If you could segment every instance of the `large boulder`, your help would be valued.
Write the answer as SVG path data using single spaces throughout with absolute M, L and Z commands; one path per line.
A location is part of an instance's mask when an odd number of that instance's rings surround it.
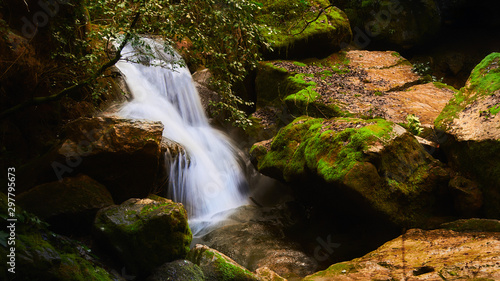
M 265 0 L 260 2 L 262 6 L 256 18 L 260 25 L 261 34 L 264 40 L 264 44 L 269 46 L 264 50 L 264 55 L 267 59 L 286 58 L 306 58 L 311 57 L 326 56 L 339 49 L 342 43 L 346 44 L 351 41 L 352 35 L 347 16 L 338 8 L 330 5 L 328 1 L 324 0 L 307 0 L 303 1 L 279 0 Z
M 96 213 L 100 209 L 114 204 L 111 196 L 107 189 L 99 183 L 85 175 L 80 175 L 73 178 L 69 177 L 62 180 L 40 185 L 21 194 L 17 197 L 19 206 L 50 223 L 51 227 L 66 232 L 90 232 Z
M 66 138 L 57 151 L 56 159 L 51 163 L 52 172 L 60 179 L 66 176 L 81 173 L 85 174 L 105 185 L 112 195 L 116 203 L 120 203 L 130 198 L 138 198 L 145 197 L 152 191 L 159 168 L 163 125 L 159 122 L 140 120 L 121 119 L 104 117 L 96 117 L 94 118 L 80 118 L 68 124 L 66 128 Z
M 261 279 L 258 276 L 252 273 L 225 255 L 204 245 L 197 244 L 190 252 L 187 259 L 200 267 L 205 275 L 205 280 L 210 281 L 256 281 Z
M 230 216 L 218 226 L 200 238 L 200 242 L 225 254 L 236 262 L 249 270 L 254 271 L 260 268 L 266 268 L 286 278 L 296 278 L 303 277 L 314 272 L 318 266 L 318 262 L 312 257 L 307 254 L 304 245 L 291 240 L 286 235 L 287 228 L 291 228 L 291 223 L 289 217 L 293 212 L 286 208 L 266 208 L 251 206 L 243 206 L 234 210 Z
M 0 193 L 0 216 L 3 220 L 8 219 L 16 220 L 5 224 L 14 227 L 3 228 L 11 233 L 1 232 L 0 253 L 3 257 L 0 266 L 0 280 L 21 280 L 25 281 L 32 280 L 48 281 L 87 280 L 100 280 L 104 281 L 119 280 L 125 280 L 120 277 L 107 271 L 91 253 L 90 249 L 78 242 L 52 232 L 47 229 L 47 224 L 32 214 L 25 211 L 19 206 L 15 206 L 15 213 L 7 213 L 13 201 L 8 199 L 4 193 Z
M 94 226 L 96 238 L 113 251 L 126 265 L 130 271 L 141 275 L 148 274 L 155 268 L 167 262 L 185 258 L 188 252 L 192 237 L 187 220 L 187 214 L 182 204 L 173 202 L 167 199 L 156 196 L 151 196 L 145 199 L 130 199 L 119 205 L 114 205 L 100 210 L 97 215 Z
M 357 49 L 373 48 L 384 49 L 395 49 L 399 50 L 408 49 L 417 45 L 421 44 L 430 39 L 439 31 L 441 23 L 441 18 L 438 6 L 434 0 L 405 1 L 391 0 L 371 0 L 359 1 L 341 0 L 335 2 L 341 9 L 345 11 L 349 19 L 354 36 L 352 44 Z
M 325 280 L 397 280 L 401 279 L 416 280 L 500 280 L 500 266 L 498 259 L 500 248 L 499 232 L 480 232 L 460 233 L 450 230 L 441 229 L 428 231 L 417 229 L 411 229 L 401 236 L 386 243 L 376 250 L 360 258 L 335 264 L 323 271 L 318 272 L 303 279 L 304 281 Z
M 348 212 L 374 213 L 373 208 L 386 218 L 399 225 L 406 226 L 424 225 L 434 212 L 441 212 L 440 207 L 447 208 L 440 201 L 438 194 L 448 186 L 449 175 L 439 162 L 430 156 L 412 135 L 400 126 L 382 119 L 365 120 L 353 118 L 338 118 L 328 119 L 305 117 L 299 117 L 290 124 L 280 130 L 277 136 L 270 140 L 255 144 L 250 151 L 254 164 L 260 172 L 283 181 L 295 187 L 298 197 L 316 204 L 341 208 Z
M 435 126 L 445 133 L 441 139 L 441 146 L 445 152 L 450 165 L 468 177 L 478 182 L 484 196 L 484 214 L 489 217 L 494 218 L 500 217 L 500 99 L 500 53 L 492 53 L 483 60 L 472 72 L 464 88 L 454 95 L 435 121 Z

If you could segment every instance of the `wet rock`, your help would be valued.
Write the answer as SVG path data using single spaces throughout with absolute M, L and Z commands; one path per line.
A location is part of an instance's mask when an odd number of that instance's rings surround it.
M 154 270 L 152 274 L 145 281 L 204 281 L 205 279 L 204 275 L 200 267 L 187 260 L 177 260 L 165 264 L 161 266 Z
M 38 280 L 42 281 L 65 280 L 125 280 L 109 272 L 100 264 L 100 262 L 90 255 L 90 249 L 77 242 L 66 237 L 53 233 L 47 229 L 47 224 L 40 220 L 32 214 L 25 211 L 18 205 L 15 209 L 15 215 L 11 217 L 7 212 L 8 208 L 8 201 L 6 194 L 0 193 L 0 216 L 3 218 L 12 218 L 17 220 L 15 223 L 15 240 L 8 240 L 3 237 L 0 246 L 0 254 L 6 258 L 0 265 L 0 280 Z M 13 265 L 14 273 L 9 272 L 8 269 L 13 267 L 7 263 L 12 260 L 8 255 L 14 256 Z M 15 244 L 8 244 L 8 241 L 15 241 Z M 11 253 L 13 247 L 15 249 L 14 254 Z
M 262 142 L 253 146 L 250 152 L 257 169 L 264 174 L 281 180 L 293 186 L 301 200 L 308 200 L 314 204 L 326 204 L 330 206 L 343 206 L 352 211 L 374 213 L 379 212 L 394 223 L 401 225 L 423 225 L 436 208 L 447 208 L 440 204 L 437 194 L 443 189 L 447 188 L 449 178 L 448 173 L 439 162 L 431 157 L 411 134 L 401 127 L 390 122 L 380 119 L 365 120 L 353 118 L 338 118 L 328 119 L 305 117 L 299 117 L 290 124 L 280 130 L 277 136 L 268 142 Z M 368 206 L 375 208 L 375 212 L 363 208 Z
M 96 238 L 100 240 L 104 246 L 112 250 L 127 266 L 132 272 L 142 275 L 146 274 L 166 262 L 184 258 L 189 250 L 192 235 L 187 222 L 187 214 L 182 204 L 173 202 L 167 199 L 156 196 L 151 196 L 145 199 L 130 199 L 118 206 L 114 205 L 100 210 L 97 215 L 94 226 Z
M 376 250 L 362 257 L 350 261 L 334 264 L 326 270 L 318 272 L 303 279 L 304 281 L 321 280 L 390 280 L 407 278 L 413 280 L 470 279 L 495 280 L 500 279 L 500 266 L 498 259 L 500 248 L 499 232 L 482 232 L 460 233 L 454 231 L 441 229 L 428 231 L 417 229 L 411 229 L 402 236 L 386 243 Z
M 210 281 L 226 280 L 243 281 L 249 280 L 247 281 L 261 280 L 258 276 L 252 273 L 225 255 L 204 245 L 197 244 L 189 253 L 187 259 L 200 267 L 205 275 L 205 280 Z
M 23 193 L 18 196 L 18 204 L 28 211 L 36 215 L 45 221 L 49 222 L 53 229 L 64 230 L 65 233 L 71 232 L 73 233 L 90 232 L 96 213 L 100 209 L 114 204 L 111 195 L 104 186 L 84 174 L 73 178 L 66 178 L 60 181 L 40 185 Z
M 224 253 L 243 266 L 248 269 L 254 271 L 259 268 L 266 267 L 283 277 L 288 278 L 294 278 L 303 277 L 314 272 L 318 265 L 314 259 L 306 254 L 298 243 L 293 241 L 285 236 L 283 229 L 266 223 L 261 223 L 253 221 L 244 221 L 246 222 L 233 223 L 216 229 L 204 236 L 200 242 L 209 244 L 212 247 Z
M 260 25 L 261 34 L 264 39 L 264 43 L 270 46 L 272 50 L 267 47 L 264 51 L 264 56 L 268 59 L 274 59 L 278 58 L 282 59 L 315 57 L 328 55 L 334 51 L 340 49 L 342 44 L 351 41 L 352 35 L 348 19 L 344 12 L 334 6 L 324 9 L 329 6 L 329 2 L 322 0 L 309 0 L 300 2 L 290 1 L 280 1 L 271 0 L 262 2 L 263 6 L 255 16 Z M 317 17 L 317 19 L 309 24 L 302 19 L 313 19 Z
M 51 163 L 53 170 L 59 178 L 76 173 L 83 173 L 95 179 L 106 186 L 116 202 L 122 202 L 129 198 L 147 196 L 154 186 L 155 178 L 158 172 L 161 152 L 161 146 L 163 126 L 160 122 L 99 117 L 93 118 L 80 118 L 67 125 L 66 139 L 58 149 L 58 158 Z
M 484 197 L 484 206 L 482 211 L 490 218 L 498 218 L 500 214 L 500 160 L 499 162 L 500 152 L 500 53 L 492 53 L 483 60 L 472 72 L 466 84 L 449 102 L 435 121 L 436 128 L 444 132 L 441 142 L 441 146 L 449 161 L 450 166 L 459 171 L 465 176 L 478 182 Z

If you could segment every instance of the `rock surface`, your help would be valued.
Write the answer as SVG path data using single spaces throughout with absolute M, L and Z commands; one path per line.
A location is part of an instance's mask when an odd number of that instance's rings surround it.
M 225 255 L 204 245 L 197 244 L 190 252 L 187 259 L 199 266 L 200 266 L 205 276 L 205 280 L 210 281 L 230 281 L 228 280 L 237 281 L 252 281 L 261 280 L 258 276 L 252 273 Z
M 205 277 L 200 267 L 187 260 L 178 260 L 166 263 L 154 270 L 154 271 L 145 281 L 204 281 Z
M 58 150 L 58 160 L 52 162 L 52 166 L 58 175 L 62 177 L 68 174 L 83 173 L 95 179 L 106 186 L 117 203 L 133 197 L 146 197 L 153 188 L 155 179 L 158 172 L 162 137 L 163 125 L 159 122 L 110 118 L 97 117 L 93 118 L 80 118 L 68 124 L 66 139 Z
M 89 280 L 115 281 L 124 279 L 109 272 L 90 254 L 90 250 L 81 244 L 66 237 L 53 233 L 47 229 L 47 225 L 32 214 L 25 211 L 19 206 L 15 206 L 15 215 L 11 217 L 8 211 L 8 202 L 7 197 L 4 193 L 0 193 L 0 217 L 17 219 L 12 230 L 15 234 L 15 239 L 6 240 L 10 233 L 1 232 L 0 254 L 4 257 L 0 266 L 0 280 L 38 280 L 42 281 Z M 14 267 L 14 274 L 7 270 Z M 8 244 L 8 241 L 15 241 L 15 244 Z M 12 260 L 8 255 L 14 256 Z
M 449 230 L 440 229 L 427 231 L 418 229 L 411 229 L 402 236 L 388 242 L 375 251 L 357 259 L 332 265 L 327 270 L 316 273 L 303 279 L 304 281 L 321 280 L 434 280 L 500 280 L 500 264 L 498 260 L 500 253 L 500 232 L 480 232 L 460 233 Z
M 445 152 L 451 166 L 468 177 L 477 181 L 484 196 L 484 205 L 483 212 L 490 218 L 500 218 L 500 91 L 500 53 L 492 53 L 483 60 L 472 72 L 466 84 L 450 101 L 443 110 L 435 122 L 436 127 L 445 133 L 441 139 L 441 146 Z
M 114 204 L 111 196 L 107 189 L 99 183 L 85 175 L 81 175 L 74 178 L 65 178 L 61 181 L 54 182 L 40 185 L 23 193 L 18 196 L 18 204 L 28 211 L 36 215 L 45 221 L 49 222 L 52 227 L 64 230 L 66 232 L 88 232 L 91 230 L 95 215 L 99 209 L 109 206 Z
M 199 242 L 224 253 L 239 264 L 253 272 L 260 268 L 267 268 L 275 274 L 269 273 L 271 275 L 278 275 L 287 278 L 294 278 L 303 277 L 314 272 L 318 265 L 316 260 L 305 253 L 302 246 L 298 243 L 286 237 L 284 224 L 287 224 L 285 217 L 289 211 L 287 211 L 271 208 L 260 208 L 252 206 L 242 206 L 234 211 L 222 224 L 199 239 Z
M 285 58 L 302 58 L 322 56 L 326 56 L 336 50 L 340 49 L 341 44 L 350 42 L 352 35 L 347 17 L 341 10 L 333 6 L 330 6 L 328 1 L 322 0 L 307 0 L 298 2 L 288 0 L 282 1 L 270 0 L 260 1 L 262 7 L 256 15 L 256 18 L 260 25 L 261 34 L 264 39 L 264 43 L 270 46 L 272 50 L 266 49 L 263 56 L 268 59 Z M 313 19 L 317 17 L 318 19 L 309 24 L 303 19 Z
M 351 209 L 362 211 L 367 205 L 382 213 L 393 222 L 402 225 L 423 225 L 431 215 L 434 208 L 439 208 L 437 193 L 448 185 L 449 176 L 440 163 L 429 155 L 411 134 L 401 127 L 390 122 L 380 119 L 365 120 L 353 118 L 340 118 L 326 119 L 306 117 L 300 117 L 282 129 L 275 138 L 255 144 L 250 152 L 255 166 L 264 174 L 281 180 L 295 187 L 297 193 L 302 200 L 309 198 L 313 203 L 320 198 L 332 198 L 329 205 L 342 204 L 340 198 L 349 198 Z M 333 198 L 339 198 L 339 202 Z
M 192 237 L 187 220 L 187 214 L 182 204 L 173 202 L 167 199 L 156 196 L 151 196 L 145 199 L 130 199 L 118 206 L 114 205 L 100 210 L 97 215 L 94 226 L 96 238 L 118 255 L 131 271 L 142 275 L 150 272 L 155 268 L 167 262 L 183 258 L 187 255 Z
M 446 104 L 456 91 L 452 88 L 440 83 L 429 83 L 412 71 L 412 65 L 405 59 L 395 52 L 363 51 L 349 51 L 343 54 L 336 54 L 326 59 L 307 63 L 280 61 L 261 63 L 259 67 L 256 81 L 257 101 L 258 111 L 254 116 L 262 120 L 262 124 L 281 124 L 288 119 L 285 113 L 270 112 L 269 108 L 278 107 L 284 101 L 286 105 L 286 110 L 296 115 L 306 115 L 320 117 L 352 116 L 361 117 L 381 117 L 397 123 L 405 122 L 407 116 L 412 114 L 420 118 L 422 125 L 431 126 Z

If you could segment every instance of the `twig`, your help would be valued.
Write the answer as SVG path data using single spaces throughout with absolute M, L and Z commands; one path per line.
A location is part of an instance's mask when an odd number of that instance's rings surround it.
M 333 4 L 331 4 L 324 8 L 321 8 L 320 11 L 315 19 L 311 21 L 306 21 L 306 25 L 303 28 L 299 33 L 293 34 L 293 36 L 299 35 L 299 34 L 303 33 L 308 26 L 312 23 L 318 20 L 319 18 L 325 10 L 333 6 Z

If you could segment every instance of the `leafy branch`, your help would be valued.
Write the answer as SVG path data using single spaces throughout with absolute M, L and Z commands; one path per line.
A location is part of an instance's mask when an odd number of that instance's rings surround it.
M 19 111 L 28 107 L 37 105 L 58 100 L 67 95 L 92 83 L 98 78 L 109 68 L 116 64 L 120 60 L 121 56 L 121 52 L 132 37 L 132 31 L 136 25 L 140 17 L 140 12 L 137 12 L 134 17 L 123 40 L 119 46 L 114 57 L 104 64 L 92 75 L 88 78 L 82 81 L 64 89 L 55 94 L 49 96 L 41 97 L 36 97 L 28 101 L 21 103 L 6 110 L 0 113 L 0 120 L 5 118 Z

